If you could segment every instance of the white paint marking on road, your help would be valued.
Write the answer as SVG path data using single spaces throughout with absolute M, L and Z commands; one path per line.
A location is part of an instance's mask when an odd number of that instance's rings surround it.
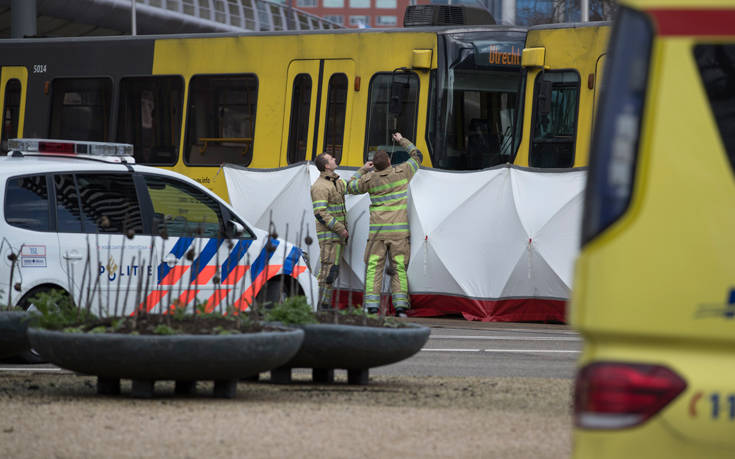
M 463 340 L 461 339 L 470 340 L 501 340 L 524 341 L 582 341 L 582 338 L 572 337 L 522 337 L 500 336 L 466 335 L 439 335 L 431 334 L 429 339 L 456 339 Z
M 443 349 L 439 348 L 424 348 L 420 351 L 435 352 L 480 352 L 503 353 L 579 353 L 582 351 L 576 350 L 554 350 L 532 349 L 477 349 L 447 348 Z
M 481 349 L 462 349 L 458 348 L 450 349 L 438 349 L 434 348 L 428 349 L 429 348 L 424 348 L 420 350 L 422 351 L 437 352 L 480 352 L 483 350 Z
M 0 371 L 4 371 L 11 372 L 15 371 L 22 372 L 57 372 L 64 371 L 60 368 L 52 368 L 44 367 L 46 368 L 23 367 L 0 367 Z

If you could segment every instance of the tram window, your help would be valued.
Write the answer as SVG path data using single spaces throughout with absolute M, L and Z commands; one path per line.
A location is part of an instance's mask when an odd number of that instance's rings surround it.
M 21 89 L 21 85 L 19 79 L 9 79 L 6 85 L 4 100 L 2 128 L 2 133 L 0 136 L 2 140 L 2 144 L 0 147 L 1 152 L 7 152 L 7 139 L 17 138 L 18 130 Z
M 516 125 L 517 109 L 520 97 L 519 93 L 518 72 L 512 71 L 477 68 L 471 63 L 465 63 L 466 68 L 454 68 L 450 70 L 451 79 L 445 81 L 441 96 L 449 108 L 438 119 L 434 118 L 429 125 L 433 135 L 440 133 L 445 136 L 446 149 L 434 148 L 432 159 L 436 167 L 452 170 L 476 170 L 510 162 L 517 146 L 514 142 L 520 136 L 513 131 Z
M 172 165 L 177 162 L 179 147 L 183 90 L 183 78 L 176 76 L 158 76 L 154 77 L 133 77 L 120 79 L 120 97 L 118 115 L 117 141 L 133 144 L 136 162 L 145 164 L 164 165 Z
M 309 122 L 311 96 L 312 82 L 309 74 L 299 74 L 295 77 L 293 85 L 287 156 L 288 164 L 304 161 L 306 156 Z
M 185 163 L 192 165 L 218 166 L 223 163 L 232 163 L 247 166 L 252 161 L 254 132 L 256 117 L 258 86 L 257 76 L 251 75 L 200 75 L 192 78 L 190 82 L 185 151 Z
M 52 101 L 49 137 L 59 139 L 93 141 L 110 141 L 109 134 L 109 126 L 112 90 L 112 81 L 108 78 L 63 78 L 52 80 Z
M 326 116 L 326 123 L 324 143 L 324 152 L 328 153 L 334 157 L 338 163 L 340 163 L 343 149 L 347 93 L 348 80 L 346 75 L 342 73 L 331 75 L 328 85 Z
M 385 150 L 392 154 L 392 164 L 397 164 L 408 159 L 408 154 L 399 146 L 393 144 L 391 133 L 397 130 L 405 137 L 415 142 L 419 81 L 417 75 L 413 73 L 381 73 L 375 75 L 370 81 L 366 145 L 364 155 L 365 160 L 371 159 L 376 150 Z M 400 110 L 392 110 L 388 107 L 398 108 Z M 403 88 L 398 90 L 398 85 Z M 394 100 L 391 104 L 391 96 Z
M 573 166 L 576 141 L 576 132 L 580 86 L 580 77 L 576 71 L 548 71 L 538 74 L 535 84 L 534 117 L 532 135 L 532 143 L 529 155 L 529 163 L 530 167 L 553 168 L 565 168 Z M 550 86 L 550 92 L 542 90 L 544 83 Z
M 704 44 L 695 46 L 694 55 L 713 114 L 727 155 L 731 165 L 735 171 L 735 82 L 732 76 L 735 74 L 735 45 L 729 44 Z

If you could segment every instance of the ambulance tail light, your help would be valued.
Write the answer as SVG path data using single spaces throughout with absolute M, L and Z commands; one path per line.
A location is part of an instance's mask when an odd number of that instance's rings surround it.
M 651 23 L 645 14 L 628 8 L 621 7 L 610 42 L 599 108 L 590 147 L 590 164 L 585 199 L 582 229 L 582 245 L 586 244 L 619 219 L 628 208 L 632 197 L 648 77 L 648 73 L 654 33 Z
M 8 142 L 8 150 L 34 154 L 63 155 L 68 155 L 97 158 L 114 162 L 123 162 L 134 163 L 133 152 L 133 147 L 131 144 L 100 142 L 58 140 L 50 139 L 10 139 Z
M 615 362 L 598 362 L 586 366 L 579 370 L 575 383 L 574 406 L 575 424 L 578 428 L 604 430 L 627 428 L 642 424 L 664 408 L 686 389 L 687 384 L 680 376 L 667 367 L 656 365 L 635 364 Z

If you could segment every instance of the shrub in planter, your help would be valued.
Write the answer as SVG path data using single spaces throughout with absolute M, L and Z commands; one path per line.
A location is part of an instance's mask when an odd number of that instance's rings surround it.
M 407 358 L 417 353 L 429 338 L 430 328 L 399 321 L 391 317 L 365 314 L 359 309 L 353 307 L 343 311 L 331 310 L 313 312 L 304 299 L 292 298 L 278 305 L 266 313 L 266 321 L 276 321 L 301 327 L 305 333 L 304 340 L 297 354 L 281 367 L 271 371 L 271 381 L 277 383 L 287 383 L 291 381 L 291 368 L 311 368 L 314 382 L 333 383 L 335 369 L 347 369 L 348 384 L 367 384 L 369 380 L 369 368 L 390 364 Z
M 214 380 L 214 395 L 220 397 L 231 397 L 235 395 L 237 381 L 281 365 L 290 359 L 299 349 L 304 334 L 303 330 L 261 323 L 231 309 L 226 313 L 206 313 L 201 305 L 195 307 L 193 313 L 186 313 L 183 308 L 169 314 L 143 314 L 124 317 L 97 317 L 86 309 L 76 307 L 64 292 L 53 290 L 32 299 L 39 313 L 28 332 L 31 343 L 45 359 L 63 368 L 98 377 L 97 388 L 100 394 L 120 394 L 120 379 L 132 379 L 132 394 L 137 397 L 153 397 L 155 382 L 159 380 L 175 380 L 177 394 L 190 394 L 195 391 L 196 381 Z

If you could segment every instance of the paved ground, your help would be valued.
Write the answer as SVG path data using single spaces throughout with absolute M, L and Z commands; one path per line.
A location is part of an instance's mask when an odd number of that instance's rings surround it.
M 123 381 L 123 395 L 116 397 L 96 396 L 94 378 L 65 374 L 38 373 L 0 374 L 0 457 L 15 458 L 64 457 L 365 457 L 568 458 L 571 449 L 570 380 L 561 378 L 467 378 L 372 376 L 369 386 L 347 386 L 343 372 L 337 372 L 338 383 L 330 386 L 307 383 L 308 373 L 298 372 L 296 384 L 282 386 L 265 383 L 240 383 L 235 399 L 212 399 L 211 384 L 201 382 L 195 398 L 174 398 L 172 383 L 156 383 L 157 399 L 137 400 L 129 397 L 130 381 Z

